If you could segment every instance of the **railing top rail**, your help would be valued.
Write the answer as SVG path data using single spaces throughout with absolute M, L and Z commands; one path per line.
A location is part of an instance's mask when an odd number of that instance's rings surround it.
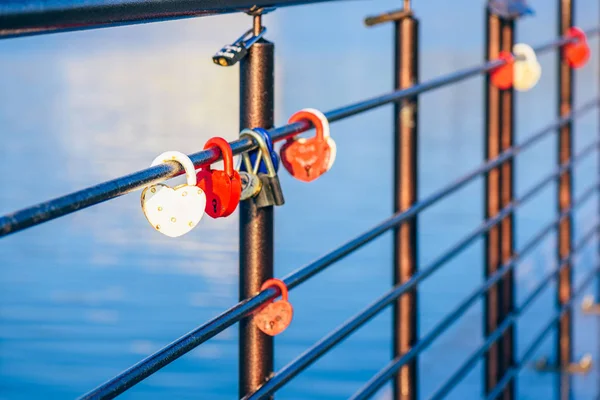
M 61 31 L 77 30 L 185 18 L 207 15 L 247 11 L 253 8 L 270 7 L 281 7 L 331 1 L 327 0 L 190 0 L 47 0 L 2 0 L 0 4 L 0 38 L 40 34 Z
M 184 173 L 183 167 L 175 162 L 167 162 L 78 191 L 4 216 L 0 217 L 0 237 L 7 235 L 117 197 L 138 189 Z M 409 88 L 395 91 L 335 109 L 325 113 L 328 120 L 334 122 L 392 103 L 424 93 L 487 72 L 506 63 L 504 60 L 495 60 L 450 73 L 413 86 Z M 274 142 L 281 141 L 306 131 L 313 126 L 307 121 L 301 121 L 268 130 Z M 189 155 L 196 168 L 213 163 L 221 159 L 219 151 L 213 148 Z M 255 149 L 256 145 L 249 137 L 230 142 L 233 153 L 237 155 Z M 572 38 L 560 37 L 533 49 L 538 53 L 543 53 L 571 42 Z M 585 31 L 588 36 L 600 34 L 600 27 Z

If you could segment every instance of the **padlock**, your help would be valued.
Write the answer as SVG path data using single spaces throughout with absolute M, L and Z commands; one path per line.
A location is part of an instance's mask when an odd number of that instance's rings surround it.
M 297 138 L 289 139 L 282 147 L 280 151 L 283 165 L 290 174 L 297 179 L 307 182 L 313 181 L 330 169 L 336 157 L 336 145 L 334 140 L 330 137 L 328 120 L 320 111 L 313 109 L 304 109 L 292 115 L 288 122 L 292 123 L 304 120 L 310 121 L 316 129 L 316 136 L 311 138 Z
M 259 146 L 259 150 L 258 157 L 254 165 L 250 165 L 249 156 L 244 156 L 244 164 L 248 170 L 252 168 L 252 174 L 257 175 L 261 182 L 261 189 L 253 200 L 258 208 L 273 206 L 281 206 L 285 202 L 279 180 L 272 161 L 269 155 L 269 150 L 263 136 L 251 129 L 245 129 L 240 133 L 240 137 L 249 137 L 254 139 Z M 257 171 L 262 160 L 267 167 L 267 173 L 261 173 Z
M 529 45 L 521 43 L 513 45 L 513 53 L 515 58 L 513 70 L 513 86 L 515 90 L 522 91 L 527 91 L 534 87 L 538 82 L 541 76 L 541 66 L 537 59 L 535 52 Z
M 229 144 L 225 139 L 218 137 L 213 137 L 205 144 L 204 149 L 215 147 L 219 148 L 224 162 L 224 171 L 211 169 L 210 165 L 203 168 L 197 173 L 197 186 L 203 189 L 207 197 L 206 207 L 205 212 L 213 218 L 226 217 L 232 214 L 235 210 L 240 201 L 242 186 L 239 173 L 233 167 L 233 155 L 232 150 Z
M 241 181 L 241 200 L 244 201 L 256 197 L 262 188 L 262 181 L 254 171 L 247 152 L 243 152 L 242 155 L 242 160 L 243 164 L 246 168 L 246 171 L 240 171 L 239 173 Z
M 285 330 L 291 323 L 293 316 L 293 308 L 291 304 L 288 300 L 288 289 L 284 282 L 276 278 L 266 280 L 261 287 L 260 292 L 274 286 L 279 287 L 282 299 L 270 303 L 256 312 L 253 317 L 253 322 L 257 328 L 267 335 L 274 336 L 279 334 Z
M 505 90 L 511 88 L 513 84 L 514 74 L 514 57 L 510 52 L 506 51 L 501 51 L 498 56 L 497 60 L 504 60 L 506 63 L 490 71 L 490 79 L 493 85 L 499 89 Z
M 277 153 L 274 149 L 274 146 L 270 135 L 267 130 L 263 128 L 256 127 L 251 129 L 261 135 L 266 143 L 273 164 L 276 172 L 278 172 L 280 163 L 279 157 Z M 262 154 L 260 149 L 259 149 L 249 152 L 250 160 L 253 166 L 257 162 L 257 158 L 260 158 L 258 154 Z M 265 162 L 262 159 L 258 167 L 257 173 L 262 173 L 267 174 L 268 172 Z M 240 171 L 247 171 L 244 163 L 240 167 Z
M 266 27 L 263 27 L 258 35 L 253 35 L 253 29 L 249 30 L 232 44 L 230 45 L 226 45 L 212 57 L 215 64 L 223 66 L 232 66 L 246 56 L 250 47 L 260 39 L 263 37 L 267 30 Z
M 148 186 L 142 191 L 141 198 L 142 209 L 148 221 L 157 231 L 171 237 L 177 237 L 187 233 L 197 225 L 203 216 L 206 205 L 206 197 L 204 191 L 196 185 L 196 175 L 193 163 L 185 154 L 174 151 L 169 151 L 158 156 L 150 166 L 154 166 L 169 161 L 176 161 L 184 167 L 188 184 L 179 185 L 173 188 L 161 183 Z
M 567 37 L 576 39 L 577 41 L 566 44 L 563 49 L 563 55 L 567 62 L 572 68 L 577 69 L 583 67 L 588 61 L 590 57 L 590 50 L 586 35 L 584 31 L 577 27 L 570 27 L 565 36 Z

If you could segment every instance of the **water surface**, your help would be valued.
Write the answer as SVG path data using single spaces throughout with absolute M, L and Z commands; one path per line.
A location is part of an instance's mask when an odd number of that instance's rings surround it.
M 174 240 L 151 230 L 139 207 L 137 192 L 10 236 L 0 241 L 0 399 L 59 399 L 77 397 L 237 302 L 238 254 L 237 212 L 229 219 L 204 219 L 192 233 Z M 248 27 L 249 18 L 241 14 L 0 41 L 0 125 L 4 139 L 0 151 L 0 213 L 5 213 L 147 167 L 157 154 L 167 150 L 196 153 L 212 135 L 233 139 L 238 135 L 238 68 L 218 68 L 210 61 L 213 53 Z M 309 106 L 326 110 L 389 91 L 392 86 L 391 26 L 364 28 L 362 17 L 399 7 L 396 1 L 354 1 L 286 8 L 265 17 L 270 39 L 276 43 L 276 125 L 282 125 L 295 110 Z M 276 276 L 284 276 L 389 216 L 392 202 L 391 105 L 332 125 L 338 148 L 337 163 L 326 176 L 309 185 L 281 174 L 287 204 L 276 211 Z M 391 284 L 391 234 L 386 235 L 291 292 L 295 320 L 288 330 L 276 338 L 276 368 L 280 368 L 383 293 Z M 420 97 L 419 194 L 422 198 L 477 166 L 483 159 L 483 79 L 478 77 Z M 279 399 L 343 399 L 350 395 L 389 361 L 391 315 L 387 310 L 282 389 Z M 231 399 L 237 395 L 237 329 L 232 327 L 122 395 L 132 399 Z M 480 63 L 483 57 L 483 1 L 437 1 L 415 5 L 421 20 L 421 80 Z M 420 216 L 419 264 L 422 268 L 481 223 L 483 182 L 480 178 Z M 425 335 L 483 281 L 482 244 L 480 240 L 420 286 L 420 334 Z M 482 302 L 477 303 L 419 358 L 421 397 L 428 398 L 482 342 Z M 533 91 L 517 95 L 517 143 L 556 118 L 556 55 L 540 55 L 544 77 Z M 555 167 L 556 137 L 550 136 L 516 160 L 518 196 Z M 554 218 L 556 206 L 552 184 L 517 212 L 517 249 Z M 519 265 L 516 273 L 518 301 L 522 301 L 542 277 L 555 266 L 555 234 L 551 235 Z M 517 325 L 517 349 L 521 355 L 552 315 L 555 285 L 550 285 Z M 556 36 L 556 10 L 544 0 L 534 0 L 537 17 L 521 21 L 516 39 L 536 45 Z M 519 399 L 554 398 L 553 375 L 539 375 L 527 368 L 519 375 Z M 582 104 L 598 94 L 598 39 L 590 41 L 595 51 L 590 65 L 576 74 L 576 104 Z M 575 313 L 575 352 L 599 355 L 598 321 Z M 457 399 L 478 398 L 481 391 L 481 362 L 448 397 Z M 597 111 L 577 121 L 575 145 L 578 150 L 598 137 Z M 598 221 L 596 197 L 577 211 L 574 228 L 578 238 Z M 578 194 L 592 184 L 598 172 L 597 156 L 580 163 L 574 178 Z M 589 375 L 574 378 L 576 399 L 594 399 L 599 373 L 598 368 Z M 576 22 L 585 28 L 598 24 L 599 4 L 589 0 L 578 3 Z M 597 263 L 596 245 L 590 244 L 578 259 L 576 282 Z M 554 335 L 549 335 L 536 354 L 553 356 Z M 389 398 L 390 389 L 384 388 L 378 398 Z

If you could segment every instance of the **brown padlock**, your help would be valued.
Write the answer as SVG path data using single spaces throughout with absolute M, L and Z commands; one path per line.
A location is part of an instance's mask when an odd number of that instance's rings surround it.
M 280 289 L 282 298 L 281 299 L 270 303 L 254 314 L 253 321 L 257 328 L 267 335 L 274 336 L 282 332 L 290 325 L 293 315 L 293 308 L 288 299 L 288 289 L 284 282 L 278 279 L 273 278 L 264 282 L 260 290 L 262 291 L 270 287 L 275 286 Z

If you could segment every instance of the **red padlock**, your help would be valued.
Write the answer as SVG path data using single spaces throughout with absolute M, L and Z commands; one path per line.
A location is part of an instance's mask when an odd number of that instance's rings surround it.
M 311 138 L 294 138 L 289 140 L 281 147 L 280 154 L 282 163 L 288 172 L 297 179 L 307 182 L 315 180 L 330 169 L 336 156 L 336 147 L 335 143 L 329 134 L 329 128 L 327 120 L 325 116 L 317 110 L 311 109 L 304 109 L 292 115 L 288 122 L 292 123 L 304 120 L 310 121 L 316 129 L 316 135 Z
M 490 76 L 492 84 L 499 89 L 505 90 L 509 89 L 513 86 L 514 70 L 514 57 L 510 52 L 506 51 L 501 51 L 497 59 L 506 61 L 506 63 L 494 69 L 490 72 Z
M 230 145 L 225 139 L 218 137 L 213 137 L 207 141 L 204 147 L 205 150 L 212 147 L 217 147 L 220 149 L 224 163 L 224 171 L 211 169 L 210 164 L 197 172 L 197 186 L 201 188 L 205 193 L 207 198 L 206 203 L 205 212 L 213 218 L 226 217 L 233 213 L 240 201 L 241 193 L 241 180 L 238 172 L 233 167 L 233 154 Z
M 590 49 L 585 32 L 576 27 L 570 27 L 565 36 L 571 38 L 575 38 L 576 41 L 566 44 L 563 49 L 563 55 L 570 67 L 577 69 L 583 67 L 588 61 L 590 57 Z
M 288 299 L 288 289 L 284 282 L 278 279 L 273 278 L 264 282 L 260 290 L 262 291 L 270 287 L 275 286 L 279 288 L 281 293 L 282 299 L 270 303 L 255 313 L 253 317 L 253 321 L 257 328 L 266 334 L 272 336 L 277 335 L 285 330 L 291 323 L 293 316 L 293 308 Z

